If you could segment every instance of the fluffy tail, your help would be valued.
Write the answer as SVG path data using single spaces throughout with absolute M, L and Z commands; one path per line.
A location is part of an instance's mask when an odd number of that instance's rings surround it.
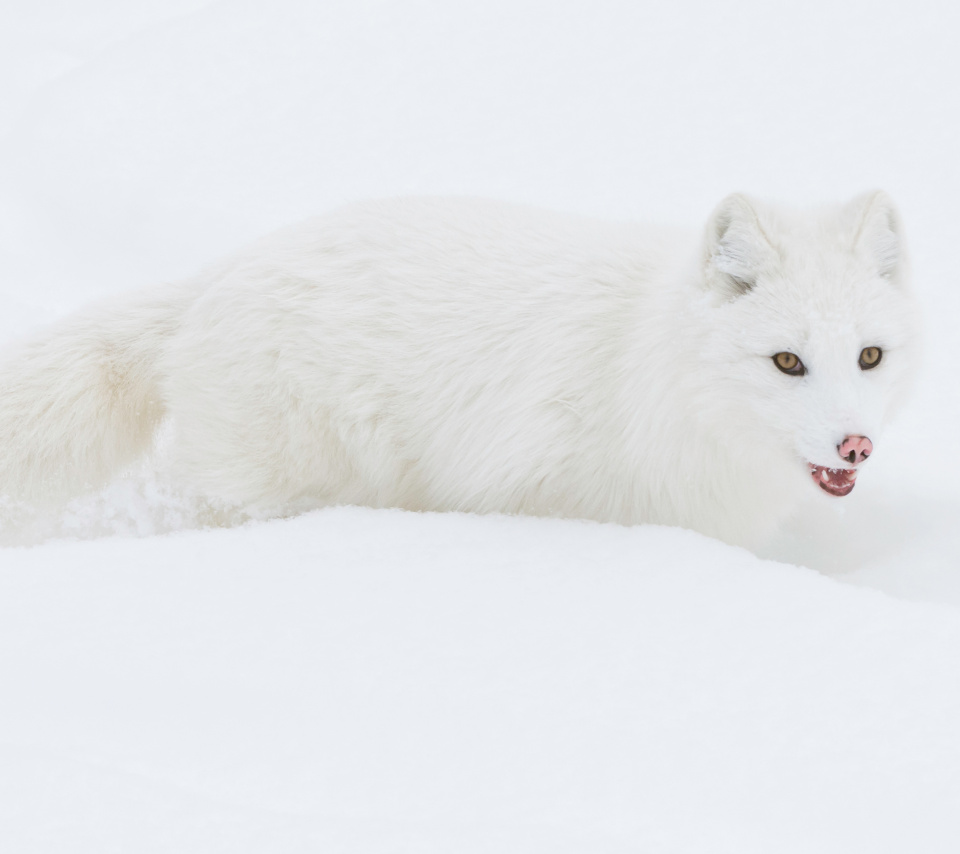
M 159 365 L 167 341 L 178 331 L 182 316 L 197 292 L 191 287 L 170 285 L 114 300 L 64 320 L 6 352 L 0 363 L 0 493 L 20 500 L 58 500 L 101 485 L 149 449 L 164 412 Z

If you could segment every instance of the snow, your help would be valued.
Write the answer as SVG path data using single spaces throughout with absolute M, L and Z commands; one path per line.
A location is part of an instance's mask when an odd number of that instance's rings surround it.
M 931 850 L 960 831 L 955 768 L 960 756 L 960 685 L 955 674 L 960 625 L 952 608 L 912 605 L 843 585 L 808 570 L 771 564 L 686 531 L 488 517 L 421 515 L 342 508 L 277 523 L 140 540 L 120 538 L 10 551 L 3 573 L 2 648 L 21 652 L 3 663 L 3 731 L 8 733 L 6 823 L 25 846 L 36 840 L 87 840 L 91 851 L 133 845 L 144 850 L 411 850 L 513 851 L 646 850 Z
M 957 6 L 921 1 L 907 11 L 847 0 L 774 10 L 766 3 L 491 2 L 475 7 L 424 0 L 343 3 L 45 0 L 0 12 L 0 338 L 11 339 L 96 297 L 186 274 L 266 230 L 354 198 L 401 193 L 470 193 L 601 215 L 697 223 L 732 189 L 800 203 L 843 198 L 880 185 L 901 204 L 927 321 L 927 367 L 916 399 L 843 502 L 814 501 L 760 557 L 685 531 L 513 518 L 415 514 L 346 507 L 228 529 L 198 530 L 196 516 L 141 472 L 53 518 L 0 517 L 0 840 L 15 852 L 402 851 L 592 852 L 953 851 L 960 836 L 960 530 L 960 453 L 952 440 L 960 407 L 952 348 L 960 297 L 954 281 L 958 124 L 943 93 L 958 79 Z

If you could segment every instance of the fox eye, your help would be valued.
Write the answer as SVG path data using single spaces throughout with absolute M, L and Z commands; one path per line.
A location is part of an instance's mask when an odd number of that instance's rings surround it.
M 874 368 L 880 363 L 882 356 L 882 351 L 880 347 L 865 347 L 861 352 L 859 359 L 859 365 L 862 370 L 868 370 Z
M 780 371 L 786 374 L 798 376 L 803 376 L 806 372 L 805 367 L 801 361 L 795 354 L 788 352 L 781 352 L 776 354 L 772 357 L 775 364 Z

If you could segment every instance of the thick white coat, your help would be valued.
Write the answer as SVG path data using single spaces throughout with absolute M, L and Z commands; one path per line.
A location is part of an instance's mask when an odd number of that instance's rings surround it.
M 0 367 L 0 490 L 18 499 L 59 499 L 99 486 L 149 451 L 162 424 L 170 424 L 167 452 L 174 482 L 220 503 L 264 515 L 344 502 L 422 510 L 519 513 L 687 526 L 733 542 L 755 544 L 814 487 L 806 464 L 839 466 L 836 447 L 848 433 L 878 436 L 907 389 L 916 361 L 916 310 L 906 279 L 899 220 L 888 198 L 878 192 L 843 206 L 798 214 L 732 195 L 714 212 L 704 234 L 604 222 L 476 200 L 414 199 L 357 204 L 281 232 L 193 280 L 110 301 L 61 323 L 9 353 Z M 809 370 L 803 378 L 779 373 L 770 357 L 781 350 L 797 353 Z M 856 360 L 865 346 L 883 347 L 882 365 L 864 372 Z

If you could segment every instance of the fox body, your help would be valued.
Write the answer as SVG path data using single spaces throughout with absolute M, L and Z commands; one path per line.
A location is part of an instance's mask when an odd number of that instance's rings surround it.
M 474 200 L 414 199 L 357 204 L 281 232 L 192 280 L 114 299 L 76 315 L 12 349 L 0 365 L 0 491 L 20 500 L 58 500 L 101 485 L 152 449 L 159 426 L 168 424 L 169 471 L 177 484 L 217 502 L 265 515 L 343 503 L 422 510 L 518 513 L 686 526 L 735 543 L 755 544 L 810 491 L 844 495 L 908 388 L 916 360 L 916 305 L 909 289 L 899 217 L 887 195 L 875 192 L 845 205 L 805 212 L 785 210 L 738 195 L 723 200 L 702 231 L 690 232 L 603 222 Z

